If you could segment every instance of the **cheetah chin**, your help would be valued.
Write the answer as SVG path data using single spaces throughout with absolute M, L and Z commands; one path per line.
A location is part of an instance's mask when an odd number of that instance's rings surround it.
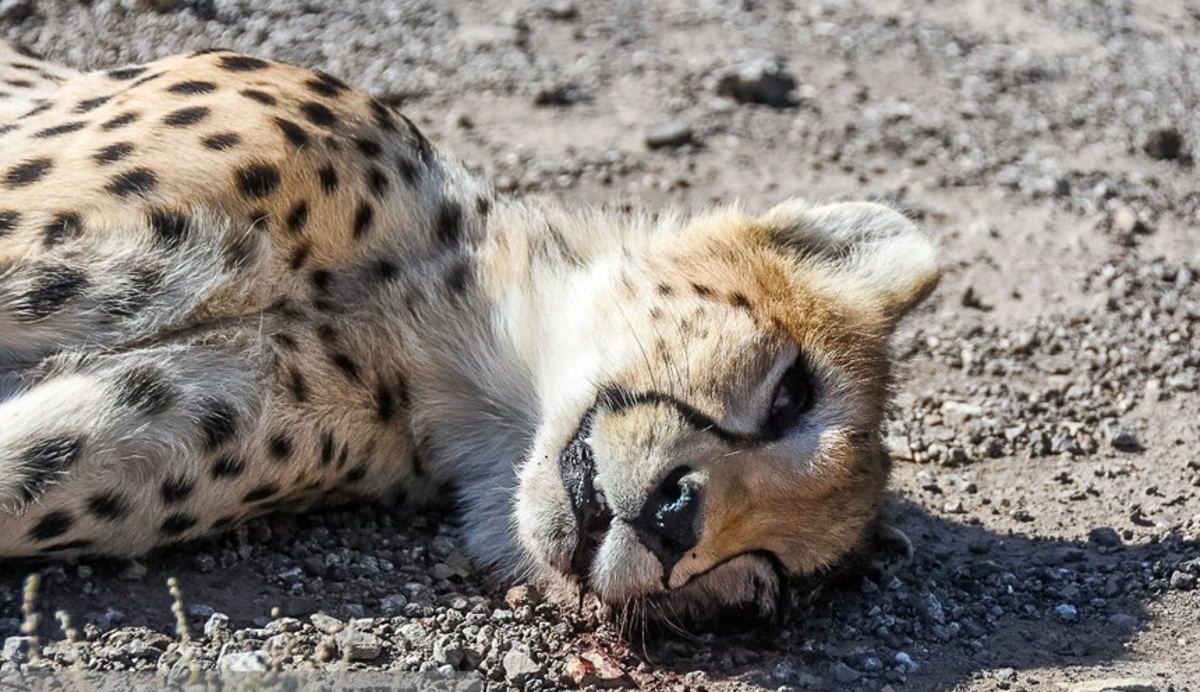
M 565 594 L 577 588 L 649 616 L 705 615 L 736 608 L 772 613 L 785 579 L 826 569 L 861 544 L 883 501 L 890 465 L 880 437 L 891 384 L 890 338 L 898 321 L 931 291 L 938 275 L 933 244 L 899 213 L 870 203 L 815 206 L 793 199 L 755 216 L 730 207 L 693 214 L 616 213 L 498 197 L 392 108 L 326 74 L 219 49 L 82 74 L 12 47 L 0 47 L 0 77 L 13 88 L 0 97 L 0 502 L 0 558 L 140 554 L 280 509 L 301 509 L 358 495 L 430 502 L 451 487 L 463 518 L 463 541 L 476 562 L 514 580 L 531 579 Z

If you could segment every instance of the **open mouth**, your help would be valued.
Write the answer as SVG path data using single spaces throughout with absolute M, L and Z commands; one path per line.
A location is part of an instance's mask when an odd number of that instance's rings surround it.
M 613 514 L 602 489 L 598 489 L 595 482 L 596 472 L 593 452 L 585 440 L 590 431 L 594 416 L 590 411 L 584 418 L 576 432 L 561 454 L 559 461 L 559 469 L 576 521 L 577 533 L 575 546 L 571 556 L 569 571 L 577 580 L 586 585 L 597 551 L 611 525 Z

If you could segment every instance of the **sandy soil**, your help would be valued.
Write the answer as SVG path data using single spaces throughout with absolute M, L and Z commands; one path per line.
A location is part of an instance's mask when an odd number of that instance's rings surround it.
M 1200 136 L 1200 3 L 1127 0 L 897 0 L 822 4 L 774 0 L 633 2 L 357 2 L 205 0 L 0 0 L 0 34 L 76 66 L 104 67 L 217 44 L 325 69 L 402 105 L 429 134 L 515 195 L 545 194 L 586 202 L 685 207 L 738 200 L 756 211 L 789 196 L 885 199 L 918 219 L 943 246 L 946 274 L 937 292 L 897 339 L 906 374 L 889 434 L 897 461 L 893 514 L 917 547 L 914 562 L 889 573 L 829 580 L 799 594 L 792 618 L 779 629 L 628 640 L 606 625 L 490 583 L 461 562 L 450 521 L 373 508 L 259 522 L 229 537 L 161 553 L 134 567 L 103 562 L 42 568 L 43 654 L 54 668 L 74 660 L 49 614 L 71 612 L 93 670 L 139 670 L 178 682 L 183 669 L 166 577 L 179 580 L 194 661 L 215 669 L 260 669 L 419 672 L 466 685 L 495 681 L 542 690 L 566 684 L 579 653 L 605 652 L 613 668 L 590 682 L 718 688 L 1035 690 L 1070 689 L 1200 689 L 1200 198 L 1194 161 Z M 23 567 L 0 570 L 0 686 L 30 665 L 20 638 Z

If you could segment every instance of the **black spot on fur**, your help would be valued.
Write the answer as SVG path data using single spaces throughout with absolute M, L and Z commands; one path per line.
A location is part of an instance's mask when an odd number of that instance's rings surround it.
M 288 369 L 288 378 L 287 387 L 292 397 L 295 401 L 303 403 L 308 400 L 309 394 L 308 386 L 303 374 L 298 369 L 293 367 Z
M 8 133 L 12 132 L 18 129 L 18 126 L 15 124 L 7 124 L 5 125 L 0 125 L 0 135 L 4 135 Z
M 332 194 L 338 189 L 339 183 L 337 172 L 331 164 L 327 164 L 320 169 L 318 173 L 323 190 L 328 194 Z
M 21 217 L 21 213 L 11 210 L 0 211 L 0 238 L 10 233 L 17 225 L 20 221 Z
M 471 283 L 472 275 L 470 263 L 466 258 L 461 258 L 453 264 L 446 277 L 447 287 L 452 293 L 459 294 L 465 291 Z
M 128 501 L 121 495 L 116 492 L 104 492 L 91 496 L 87 501 L 87 512 L 96 518 L 105 521 L 116 521 L 126 516 L 129 511 Z
M 348 445 L 343 445 L 339 453 L 335 466 L 335 468 L 339 470 L 345 467 L 349 456 L 349 449 Z
M 255 503 L 272 497 L 280 491 L 279 485 L 274 483 L 267 483 L 256 487 L 245 494 L 242 499 L 242 503 Z
M 372 225 L 374 217 L 374 209 L 368 202 L 361 203 L 356 212 L 352 228 L 354 239 L 361 239 L 370 229 Z
M 241 475 L 245 469 L 245 463 L 243 459 L 229 454 L 219 456 L 210 469 L 210 477 L 214 479 L 225 478 L 233 478 Z
M 147 168 L 138 168 L 123 172 L 114 177 L 106 189 L 109 193 L 122 197 L 128 197 L 136 195 L 147 195 L 156 189 L 158 182 L 156 174 Z
M 329 361 L 347 378 L 354 381 L 358 381 L 360 377 L 358 365 L 351 357 L 345 354 L 336 352 L 329 354 Z
M 217 86 L 214 82 L 195 80 L 190 80 L 171 85 L 165 90 L 171 93 L 181 95 L 196 95 L 209 93 L 217 90 Z
M 13 316 L 20 322 L 30 322 L 46 318 L 62 309 L 68 302 L 82 293 L 90 284 L 88 277 L 80 271 L 64 265 L 52 265 L 44 268 L 34 281 L 30 289 L 17 299 L 13 308 Z
M 277 126 L 292 145 L 298 148 L 306 146 L 309 142 L 309 137 L 305 130 L 293 122 L 277 116 L 274 120 Z
M 185 214 L 176 211 L 160 209 L 151 209 L 150 214 L 150 226 L 155 235 L 156 240 L 168 247 L 173 248 L 177 247 L 186 234 L 188 229 L 189 219 Z
M 77 463 L 82 455 L 83 447 L 83 439 L 79 437 L 58 436 L 44 439 L 30 446 L 18 456 L 18 466 L 26 472 L 22 489 L 23 500 L 27 502 L 32 501 L 58 475 L 68 470 Z
M 453 246 L 461 242 L 463 233 L 462 224 L 462 210 L 459 204 L 450 200 L 443 200 L 438 212 L 436 232 L 439 241 L 448 246 Z
M 108 146 L 96 152 L 92 157 L 96 163 L 103 166 L 113 164 L 125 158 L 134 151 L 134 145 L 128 142 L 120 142 Z
M 320 462 L 322 466 L 327 466 L 333 462 L 335 442 L 332 434 L 328 432 L 324 432 L 321 437 L 320 457 Z
M 183 513 L 175 513 L 168 516 L 160 525 L 160 532 L 169 537 L 177 537 L 193 527 L 197 524 L 197 518 L 191 515 Z
M 313 102 L 305 102 L 300 105 L 300 110 L 307 119 L 312 123 L 322 127 L 331 128 L 337 123 L 337 119 L 333 112 L 327 107 L 319 103 Z
M 139 66 L 140 67 L 130 67 L 112 70 L 107 73 L 110 78 L 123 81 L 133 79 L 145 73 L 148 68 Z
M 397 408 L 394 396 L 388 385 L 383 383 L 377 385 L 375 396 L 375 405 L 378 421 L 385 423 L 391 422 L 394 418 Z
M 225 516 L 213 522 L 210 528 L 212 531 L 217 532 L 222 531 L 231 527 L 240 521 L 241 517 L 237 516 Z
M 371 99 L 369 105 L 375 120 L 376 125 L 383 130 L 388 132 L 392 132 L 396 130 L 396 125 L 389 109 L 383 104 L 375 99 Z
M 197 123 L 205 119 L 211 112 L 209 108 L 204 106 L 195 106 L 177 110 L 170 113 L 163 118 L 163 123 L 169 126 L 176 127 L 186 127 Z
M 131 317 L 148 304 L 154 293 L 162 284 L 163 276 L 157 269 L 141 268 L 132 270 L 129 276 L 127 289 L 116 295 L 109 296 L 104 306 L 105 311 L 109 314 L 118 317 Z
M 34 117 L 51 109 L 54 105 L 51 101 L 43 99 L 39 99 L 36 106 L 31 110 L 20 116 L 21 119 L 26 119 Z
M 282 433 L 277 433 L 268 439 L 267 444 L 267 450 L 269 455 L 274 459 L 281 462 L 291 456 L 293 449 L 293 444 L 291 439 Z
M 214 450 L 233 438 L 237 431 L 237 418 L 233 407 L 226 402 L 218 401 L 211 403 L 208 408 L 200 417 L 199 425 L 205 448 L 210 451 Z
M 344 82 L 333 76 L 322 72 L 317 72 L 317 76 L 305 82 L 305 86 L 312 91 L 320 95 L 328 97 L 336 97 L 349 88 Z
M 307 202 L 301 201 L 293 206 L 286 219 L 286 226 L 289 231 L 296 234 L 302 231 L 307 222 L 309 215 L 309 208 Z
M 164 480 L 160 488 L 160 496 L 164 504 L 168 505 L 179 504 L 188 498 L 192 493 L 195 487 L 195 480 L 181 477 L 170 477 Z
M 311 251 L 311 244 L 305 243 L 296 248 L 289 260 L 289 266 L 294 271 L 300 270 L 308 261 Z
M 123 127 L 132 123 L 139 119 L 140 115 L 135 112 L 125 112 L 101 124 L 101 129 L 105 131 L 109 131 Z
M 489 215 L 491 207 L 491 202 L 488 198 L 480 196 L 476 201 L 476 212 L 481 218 L 485 218 Z
M 40 549 L 41 554 L 60 553 L 70 551 L 85 551 L 94 545 L 94 541 L 87 539 L 75 539 L 52 544 Z
M 730 295 L 730 301 L 733 306 L 747 311 L 751 310 L 751 305 L 747 297 L 743 293 L 735 292 Z
M 28 535 L 33 541 L 43 542 L 61 536 L 71 529 L 74 524 L 74 518 L 69 512 L 58 510 L 46 514 L 39 519 L 30 530 Z
M 87 124 L 83 121 L 74 121 L 54 126 L 37 131 L 33 136 L 36 138 L 52 138 L 64 134 L 80 130 Z
M 356 138 L 355 143 L 360 152 L 367 157 L 373 159 L 378 157 L 382 152 L 382 146 L 376 141 L 364 138 Z
M 218 64 L 220 68 L 234 72 L 242 72 L 262 70 L 270 66 L 267 61 L 254 57 L 242 55 L 229 55 L 220 57 Z
M 263 105 L 272 106 L 278 105 L 275 97 L 262 91 L 253 89 L 247 89 L 238 93 L 250 99 Z
M 407 156 L 401 155 L 396 156 L 396 169 L 398 173 L 405 181 L 410 186 L 414 184 L 420 176 L 420 170 L 417 164 Z
M 289 351 L 296 351 L 299 346 L 297 341 L 290 334 L 283 332 L 278 332 L 271 335 L 272 340 L 281 347 Z
M 331 344 L 336 342 L 339 337 L 338 331 L 332 326 L 328 324 L 319 324 L 315 331 L 317 337 L 322 343 Z
M 372 166 L 367 174 L 367 182 L 373 193 L 378 199 L 382 199 L 386 193 L 389 186 L 389 180 L 385 173 L 377 167 Z
M 373 264 L 371 268 L 371 272 L 374 278 L 381 282 L 386 282 L 395 279 L 399 271 L 398 266 L 390 260 L 386 259 L 380 259 Z
M 6 186 L 12 188 L 33 184 L 43 178 L 53 167 L 52 159 L 43 157 L 29 160 L 12 167 L 5 174 L 4 181 Z
M 317 269 L 312 272 L 310 276 L 310 283 L 317 294 L 327 294 L 333 277 L 331 271 L 324 269 Z
M 60 212 L 43 228 L 43 242 L 46 247 L 56 246 L 79 236 L 82 231 L 82 221 L 79 215 L 73 212 Z
M 250 165 L 237 171 L 236 175 L 238 187 L 244 195 L 254 198 L 266 197 L 276 190 L 280 182 L 280 175 L 277 168 L 268 164 L 259 163 Z
M 711 288 L 707 286 L 700 284 L 696 283 L 692 283 L 691 287 L 696 294 L 701 297 L 707 297 L 711 296 L 713 292 Z
M 73 110 L 74 113 L 81 114 L 89 112 L 101 106 L 111 100 L 112 94 L 98 97 L 82 100 L 76 104 Z
M 116 379 L 116 399 L 118 404 L 136 409 L 146 415 L 156 415 L 168 410 L 177 400 L 178 392 L 165 373 L 159 367 L 147 364 L 132 366 L 120 374 Z
M 365 477 L 367 470 L 366 463 L 360 463 L 348 471 L 344 476 L 344 482 L 349 483 L 354 483 L 360 481 Z
M 238 134 L 230 132 L 208 135 L 202 139 L 202 143 L 206 148 L 218 151 L 222 151 L 227 150 L 236 146 L 241 142 L 241 138 Z

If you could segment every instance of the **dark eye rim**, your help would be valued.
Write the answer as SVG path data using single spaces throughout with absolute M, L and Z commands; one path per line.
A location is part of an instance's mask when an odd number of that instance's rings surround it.
M 818 393 L 814 377 L 805 355 L 802 351 L 782 375 L 774 391 L 764 427 L 764 438 L 769 439 L 779 439 L 796 427 L 801 416 L 812 410 L 818 397 Z

